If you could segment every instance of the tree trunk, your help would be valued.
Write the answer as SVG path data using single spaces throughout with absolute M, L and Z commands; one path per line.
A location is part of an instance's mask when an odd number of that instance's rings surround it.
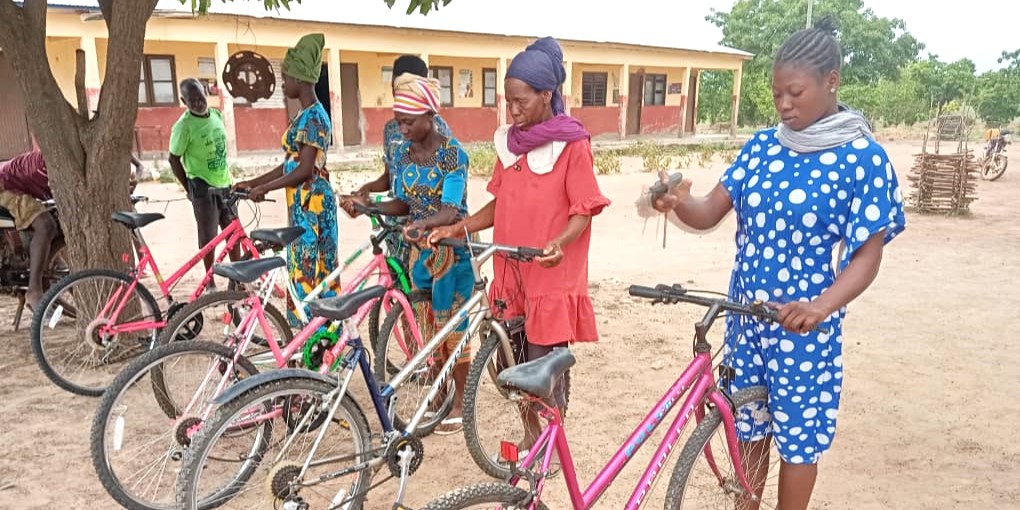
M 109 34 L 106 69 L 99 102 L 99 113 L 90 119 L 80 116 L 65 99 L 49 67 L 45 43 L 47 1 L 43 0 L 26 0 L 22 6 L 15 5 L 12 0 L 0 0 L 0 45 L 8 55 L 15 75 L 26 99 L 30 128 L 46 160 L 51 187 L 58 207 L 71 265 L 76 270 L 91 268 L 126 268 L 125 262 L 130 260 L 130 246 L 126 228 L 111 223 L 111 214 L 118 210 L 130 210 L 128 175 L 133 127 L 137 112 L 138 73 L 141 65 L 146 23 L 155 8 L 156 0 L 99 0 Z

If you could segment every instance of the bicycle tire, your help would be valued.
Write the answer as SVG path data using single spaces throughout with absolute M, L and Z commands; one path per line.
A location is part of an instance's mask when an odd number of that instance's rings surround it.
M 468 486 L 453 490 L 424 506 L 419 510 L 461 510 L 473 505 L 489 504 L 493 503 L 523 505 L 531 495 L 527 490 L 504 483 L 489 482 Z M 548 510 L 547 506 L 540 501 L 536 507 L 541 510 Z M 522 506 L 510 508 L 527 508 Z
M 373 340 L 371 345 L 373 354 L 376 358 L 373 370 L 379 380 L 387 380 L 394 375 L 401 369 L 390 362 L 385 356 L 385 349 L 389 345 L 381 345 L 383 329 L 386 328 L 387 321 L 395 311 L 402 308 L 396 305 L 387 315 L 379 329 L 377 334 L 377 338 Z M 425 315 L 431 316 L 431 295 L 430 291 L 420 290 L 415 290 L 405 296 L 409 303 L 412 307 L 417 304 L 422 304 L 428 306 Z M 427 342 L 429 338 L 424 334 L 428 331 L 421 330 L 423 320 L 422 317 L 416 317 L 416 322 L 423 337 L 423 341 Z M 381 366 L 378 361 L 381 358 L 386 359 L 386 363 L 385 372 L 380 371 Z M 373 309 L 377 307 L 381 310 L 383 300 L 379 299 Z M 393 323 L 385 331 L 388 336 L 392 331 Z M 384 353 L 381 357 L 379 353 Z
M 162 345 L 136 358 L 121 371 L 101 400 L 94 417 L 90 436 L 91 456 L 94 468 L 103 487 L 112 498 L 127 509 L 134 510 L 171 510 L 173 506 L 162 506 L 154 502 L 142 500 L 132 495 L 115 471 L 107 454 L 108 424 L 124 392 L 132 388 L 148 372 L 150 376 L 167 360 L 185 353 L 205 352 L 227 360 L 234 358 L 234 350 L 224 345 L 210 342 L 196 341 L 192 342 L 176 342 L 166 345 Z M 249 376 L 257 374 L 258 370 L 247 358 L 240 356 L 237 361 L 241 369 Z M 161 400 L 159 391 L 153 391 L 159 406 L 165 413 L 164 401 L 169 393 L 164 388 Z M 172 454 L 164 448 L 168 457 Z
M 215 305 L 240 301 L 249 296 L 245 291 L 232 291 L 228 290 L 206 294 L 200 297 L 177 312 L 161 332 L 157 341 L 158 345 L 166 345 L 184 340 L 177 333 L 182 327 L 187 327 L 186 322 L 197 313 Z M 169 398 L 169 393 L 167 389 L 160 369 L 155 369 L 151 378 L 154 394 L 159 405 L 170 419 L 175 419 L 179 414 L 179 409 Z M 293 332 L 283 314 L 270 303 L 265 303 L 263 308 L 266 313 L 266 318 L 284 338 L 279 339 L 281 346 L 288 345 L 293 339 Z
M 306 390 L 325 395 L 336 389 L 335 385 L 318 380 L 303 378 L 291 378 L 271 381 L 252 388 L 219 407 L 201 431 L 193 439 L 192 448 L 187 449 L 177 481 L 176 494 L 177 508 L 192 510 L 206 510 L 219 507 L 226 503 L 240 491 L 259 465 L 255 465 L 239 477 L 241 483 L 233 483 L 200 503 L 195 496 L 198 479 L 207 459 L 209 451 L 221 435 L 220 430 L 229 427 L 232 416 L 266 401 L 271 396 L 289 390 Z M 366 462 L 365 458 L 372 447 L 370 429 L 363 412 L 348 394 L 343 396 L 340 406 L 350 419 L 347 423 L 353 435 L 357 436 L 363 448 L 358 462 Z M 364 501 L 366 489 L 371 482 L 371 470 L 366 475 L 359 477 L 357 490 L 351 492 L 359 495 L 348 504 L 350 509 L 360 509 Z M 268 449 L 271 438 L 267 436 L 263 442 Z M 258 456 L 264 455 L 265 449 Z
M 374 357 L 373 370 L 380 387 L 390 380 L 392 376 L 399 372 L 400 368 L 391 363 L 386 354 L 393 329 L 404 315 L 404 307 L 397 306 L 390 311 L 380 329 L 379 343 L 374 349 Z M 453 404 L 454 392 L 448 390 L 447 395 L 438 410 L 434 411 L 431 417 L 423 418 L 413 434 L 418 437 L 424 437 L 432 433 L 452 410 Z M 404 417 L 396 410 L 392 410 L 394 425 L 398 430 L 406 429 L 411 417 Z M 412 304 L 423 300 L 431 303 L 431 296 L 425 293 L 419 293 L 417 291 L 412 293 L 411 300 Z M 423 342 L 427 343 L 431 339 L 423 338 Z M 452 386 L 452 376 L 449 382 Z M 405 386 L 409 383 L 405 382 Z
M 53 319 L 47 312 L 64 290 L 79 282 L 90 278 L 118 280 L 129 286 L 134 279 L 130 276 L 122 272 L 104 269 L 96 269 L 77 272 L 70 274 L 48 289 L 41 299 L 33 316 L 31 331 L 31 345 L 34 356 L 44 375 L 52 382 L 64 390 L 78 395 L 94 397 L 101 396 L 109 384 L 98 387 L 89 387 L 74 383 L 52 366 L 43 346 L 43 331 L 48 318 Z M 162 322 L 162 313 L 156 300 L 148 289 L 138 283 L 135 287 L 136 294 L 149 310 L 152 315 L 152 320 L 157 323 Z M 155 341 L 158 330 L 154 329 L 151 334 L 152 340 Z M 83 311 L 77 310 L 79 315 Z M 57 304 L 62 309 L 63 305 Z M 75 320 L 81 320 L 80 316 Z
M 494 333 L 490 333 L 482 344 L 470 367 L 465 387 L 464 398 L 464 414 L 463 423 L 465 440 L 469 453 L 477 466 L 488 475 L 494 478 L 503 480 L 508 479 L 511 473 L 509 468 L 493 461 L 493 454 L 498 454 L 498 449 L 487 455 L 478 432 L 479 419 L 476 410 L 479 388 L 484 377 L 488 377 L 495 385 L 495 377 L 500 373 L 489 370 L 489 363 L 491 358 L 499 353 L 499 349 L 502 345 L 500 337 Z M 570 380 L 569 372 L 564 376 L 565 396 L 568 407 L 570 396 Z M 523 362 L 523 353 L 515 353 L 514 364 L 502 367 L 500 371 Z M 567 410 L 563 409 L 564 418 Z M 497 362 L 498 367 L 503 365 Z
M 983 178 L 988 181 L 994 181 L 1000 178 L 1006 171 L 1008 164 L 1008 158 L 1001 154 L 999 154 L 987 160 L 983 165 L 981 173 Z M 987 171 L 985 170 L 991 166 L 992 171 Z M 1001 158 L 1001 168 L 998 163 Z
M 695 429 L 684 445 L 676 464 L 667 489 L 664 506 L 666 510 L 677 510 L 683 507 L 683 502 L 691 473 L 697 461 L 702 455 L 705 447 L 721 424 L 721 416 L 718 409 L 712 409 Z M 757 386 L 738 391 L 731 395 L 730 400 L 735 408 L 739 408 L 749 403 L 759 400 L 768 401 L 768 393 L 765 387 Z M 720 458 L 724 456 L 725 462 L 733 463 L 728 452 L 724 455 L 716 455 L 717 464 L 723 462 Z

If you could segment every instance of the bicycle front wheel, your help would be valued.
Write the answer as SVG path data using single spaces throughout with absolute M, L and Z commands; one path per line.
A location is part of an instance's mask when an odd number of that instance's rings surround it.
M 302 508 L 360 508 L 371 481 L 372 469 L 368 463 L 371 447 L 369 428 L 363 413 L 349 396 L 340 394 L 336 385 L 313 379 L 292 378 L 268 382 L 253 388 L 220 407 L 192 440 L 192 447 L 187 450 L 177 484 L 177 508 L 192 510 L 215 508 L 241 509 L 298 507 L 304 501 Z M 321 432 L 323 437 L 313 453 Z
M 381 386 L 407 367 L 413 357 L 430 341 L 435 328 L 431 308 L 431 299 L 429 294 L 414 292 L 410 303 L 416 317 L 408 317 L 401 305 L 394 306 L 381 327 L 378 342 L 374 349 L 374 374 Z M 394 427 L 404 430 L 425 399 L 442 367 L 442 360 L 432 354 L 396 389 L 393 413 Z M 416 436 L 423 437 L 431 433 L 452 410 L 454 394 L 453 380 L 451 376 L 445 388 L 441 390 L 432 404 L 433 409 L 428 410 L 414 432 Z M 418 342 L 413 335 L 415 327 L 420 327 L 422 342 Z
M 484 483 L 454 490 L 425 506 L 420 510 L 459 510 L 475 508 L 484 509 L 496 508 L 510 510 L 522 510 L 530 508 L 529 501 L 530 493 L 524 489 L 501 483 Z M 536 507 L 541 510 L 547 510 L 547 506 L 540 502 Z M 501 505 L 493 508 L 492 504 Z
M 190 437 L 202 426 L 202 419 L 212 412 L 211 402 L 220 389 L 257 373 L 257 369 L 243 356 L 234 362 L 234 350 L 226 346 L 208 342 L 176 342 L 154 349 L 130 362 L 113 382 L 101 401 L 94 419 L 91 434 L 91 452 L 94 467 L 103 486 L 118 503 L 132 510 L 168 510 L 175 507 L 175 481 L 184 452 L 190 446 Z M 178 403 L 178 412 L 167 414 L 166 402 Z
M 42 298 L 33 316 L 31 339 L 33 353 L 44 374 L 55 384 L 65 390 L 80 395 L 97 397 L 101 395 L 126 362 L 148 350 L 155 341 L 162 321 L 162 316 L 156 301 L 150 292 L 138 282 L 131 288 L 134 279 L 127 274 L 110 270 L 89 270 L 71 274 L 50 288 Z M 109 334 L 104 331 L 106 327 L 134 324 L 136 331 Z
M 776 508 L 778 492 L 779 455 L 771 441 L 761 441 L 753 443 L 739 443 L 742 459 L 731 459 L 719 409 L 711 409 L 701 421 L 685 444 L 673 472 L 666 494 L 665 510 L 709 508 Z M 730 396 L 737 418 L 743 413 L 760 413 L 767 409 L 768 396 L 766 388 L 758 386 L 739 391 Z M 762 483 L 753 488 L 760 492 L 757 503 L 744 489 L 735 474 L 734 461 L 741 462 L 750 481 L 755 472 Z M 769 448 L 769 453 L 762 455 L 749 455 L 754 448 Z M 757 457 L 756 462 L 751 462 L 750 457 Z

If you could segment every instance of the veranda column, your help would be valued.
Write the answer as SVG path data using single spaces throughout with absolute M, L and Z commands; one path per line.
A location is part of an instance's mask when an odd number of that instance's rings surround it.
M 572 109 L 571 105 L 572 101 L 572 77 L 573 75 L 572 62 L 566 61 L 564 65 L 566 72 L 566 78 L 562 88 L 562 93 L 566 115 L 570 115 Z
M 327 49 L 327 65 L 329 81 L 329 93 L 331 121 L 333 136 L 333 143 L 332 147 L 334 152 L 343 152 L 345 146 L 344 141 L 342 97 L 341 93 L 342 89 L 341 69 L 340 60 L 340 50 L 335 47 Z
M 678 137 L 682 137 L 686 135 L 688 104 L 688 99 L 690 92 L 691 69 L 689 65 L 685 70 L 681 87 L 682 92 L 681 97 L 680 119 Z
M 89 115 L 98 108 L 101 85 L 101 80 L 99 68 L 95 38 L 90 36 L 85 36 L 80 38 L 79 47 L 84 51 L 85 57 L 85 86 Z
M 629 64 L 623 64 L 621 67 L 621 74 L 619 80 L 619 92 L 618 96 L 619 116 L 619 135 L 620 139 L 625 139 L 627 132 L 627 111 L 629 91 Z
M 505 96 L 505 85 L 504 80 L 507 70 L 507 59 L 501 56 L 497 59 L 496 82 L 496 95 L 497 121 L 498 127 L 507 124 L 507 106 Z
M 221 84 L 219 88 L 220 94 L 220 109 L 222 114 L 227 136 L 227 149 L 228 157 L 236 157 L 238 153 L 237 146 L 236 126 L 234 112 L 234 106 L 233 99 L 225 85 Z M 224 41 L 217 41 L 215 49 L 215 65 L 219 74 L 224 69 L 229 58 L 229 54 L 228 43 Z
M 732 101 L 732 107 L 730 127 L 730 137 L 735 139 L 737 126 L 740 102 L 740 95 L 742 76 L 742 67 L 741 67 L 734 70 Z

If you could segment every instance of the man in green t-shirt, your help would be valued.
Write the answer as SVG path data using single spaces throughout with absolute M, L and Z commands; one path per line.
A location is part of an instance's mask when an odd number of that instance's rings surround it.
M 218 228 L 226 228 L 237 216 L 236 207 L 229 207 L 224 194 L 232 184 L 226 157 L 226 131 L 220 111 L 209 107 L 202 84 L 196 79 L 190 78 L 182 81 L 180 85 L 181 100 L 188 108 L 172 127 L 169 151 L 169 163 L 176 178 L 185 189 L 192 204 L 197 226 L 199 248 L 203 247 L 218 235 Z M 204 258 L 206 271 L 210 268 L 215 258 L 215 251 L 210 251 Z M 236 260 L 240 250 L 231 251 L 231 260 Z

